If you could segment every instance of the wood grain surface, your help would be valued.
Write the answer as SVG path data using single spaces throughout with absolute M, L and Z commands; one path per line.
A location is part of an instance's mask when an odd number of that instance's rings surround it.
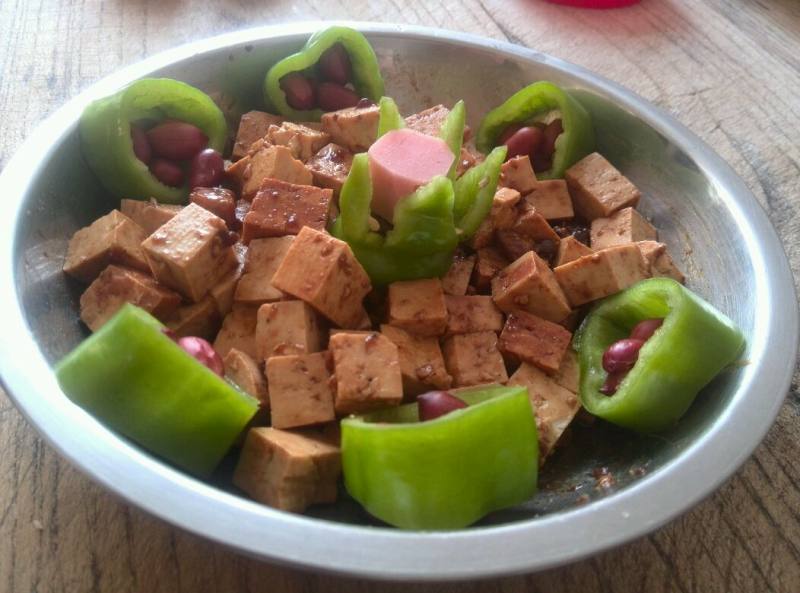
M 536 0 L 335 0 L 323 3 L 310 0 L 105 0 L 0 0 L 0 165 L 4 164 L 41 118 L 105 74 L 158 51 L 194 39 L 256 25 L 309 19 L 342 18 L 430 25 L 504 39 L 567 59 L 622 83 L 673 114 L 718 151 L 738 171 L 761 201 L 781 236 L 797 276 L 800 271 L 800 192 L 800 4 L 795 0 L 644 0 L 639 6 L 617 11 L 585 11 L 559 7 Z M 131 592 L 326 591 L 623 592 L 800 592 L 800 396 L 795 380 L 777 421 L 751 460 L 718 492 L 683 517 L 647 537 L 582 562 L 538 574 L 482 582 L 441 585 L 377 584 L 365 581 L 316 575 L 257 562 L 178 530 L 112 497 L 66 463 L 41 440 L 0 391 L 0 592 Z

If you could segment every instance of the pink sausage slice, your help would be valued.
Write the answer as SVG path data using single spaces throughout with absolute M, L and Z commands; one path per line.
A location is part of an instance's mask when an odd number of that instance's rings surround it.
M 419 187 L 427 183 L 435 176 L 447 174 L 455 157 L 445 142 L 438 138 L 407 129 L 390 131 L 377 140 L 368 150 L 371 177 L 373 186 L 372 211 L 387 220 L 391 222 L 395 205 L 402 199 L 412 193 Z

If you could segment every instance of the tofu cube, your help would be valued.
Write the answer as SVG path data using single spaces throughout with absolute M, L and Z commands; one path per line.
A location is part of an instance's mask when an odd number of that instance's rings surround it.
M 536 176 L 528 156 L 524 155 L 511 158 L 502 165 L 499 181 L 499 186 L 510 188 L 516 190 L 524 195 L 527 194 L 535 189 L 537 182 Z
M 311 185 L 297 185 L 270 178 L 264 180 L 253 201 L 250 209 L 244 218 L 242 240 L 245 244 L 249 244 L 253 239 L 297 234 L 302 228 L 307 226 L 323 232 L 328 223 L 333 195 L 332 190 L 319 188 Z
M 301 512 L 314 503 L 334 503 L 337 493 L 337 481 L 341 471 L 341 455 L 339 449 L 312 431 L 286 431 L 269 427 L 250 428 L 244 443 L 233 477 L 233 483 L 251 497 L 259 502 L 281 510 Z
M 410 281 L 394 282 L 388 286 L 388 323 L 417 335 L 428 336 L 438 336 L 443 334 L 447 325 L 447 310 L 441 280 L 434 278 Z
M 533 365 L 550 374 L 558 373 L 571 340 L 572 334 L 560 325 L 522 311 L 518 311 L 510 314 L 499 337 L 498 346 L 501 352 Z
M 257 239 L 252 240 L 249 245 L 242 275 L 235 289 L 234 301 L 239 303 L 254 304 L 261 304 L 280 300 L 288 296 L 272 285 L 272 277 L 277 270 L 292 243 L 294 235 L 286 235 L 288 236 Z
M 504 230 L 512 228 L 515 224 L 519 216 L 516 206 L 520 202 L 521 196 L 519 191 L 501 186 L 495 193 L 492 206 L 489 217 L 493 228 L 496 230 Z
M 272 280 L 274 286 L 308 303 L 338 326 L 347 329 L 356 329 L 363 324 L 366 314 L 362 302 L 371 289 L 369 278 L 346 243 L 327 234 L 305 226 L 294 240 Z
M 458 296 L 446 295 L 445 300 L 448 313 L 446 335 L 473 333 L 488 331 L 499 332 L 503 327 L 503 315 L 494 303 L 491 296 Z
M 487 216 L 481 223 L 473 236 L 469 240 L 469 246 L 476 251 L 491 246 L 494 240 L 494 228 L 491 221 L 491 217 Z
M 606 248 L 558 267 L 554 271 L 555 276 L 571 304 L 575 307 L 616 293 L 648 277 L 648 272 L 645 261 L 635 243 Z
M 190 204 L 184 208 L 173 218 L 148 237 L 142 244 L 146 259 L 155 278 L 164 285 L 174 289 L 193 302 L 199 302 L 222 277 L 239 264 L 230 243 L 228 230 L 224 221 L 220 218 L 196 204 Z
M 513 261 L 530 251 L 534 250 L 536 243 L 534 239 L 511 230 L 505 230 L 503 231 L 497 231 L 495 235 L 496 243 L 508 260 Z
M 597 153 L 592 153 L 565 171 L 565 178 L 571 194 L 576 214 L 588 221 L 609 216 L 618 210 L 628 207 L 636 207 L 640 198 L 640 192 L 634 185 L 601 155 Z
M 318 352 L 309 354 L 281 356 L 273 356 L 267 360 L 266 371 L 270 392 L 271 416 L 272 426 L 276 428 L 293 428 L 329 422 L 335 420 L 333 382 L 332 374 L 328 364 L 328 353 Z
M 560 241 L 560 237 L 540 213 L 523 202 L 522 207 L 518 208 L 516 220 L 511 229 L 515 232 L 531 239 L 537 242 L 548 240 L 556 244 Z
M 217 304 L 210 294 L 198 302 L 180 306 L 169 319 L 166 324 L 177 337 L 196 336 L 211 340 L 215 337 L 221 325 L 222 317 L 218 309 Z
M 151 234 L 161 226 L 173 218 L 183 207 L 182 205 L 168 204 L 159 204 L 154 198 L 148 201 L 129 199 L 121 199 L 120 211 L 141 227 L 146 236 Z
M 448 108 L 440 104 L 411 115 L 405 118 L 406 127 L 421 133 L 438 137 L 442 127 L 450 112 Z
M 670 277 L 681 283 L 685 283 L 685 276 L 676 265 L 668 252 L 665 244 L 654 241 L 641 241 L 636 244 L 645 260 L 649 275 L 653 277 Z
M 492 296 L 499 309 L 507 313 L 517 310 L 532 313 L 549 321 L 558 323 L 568 316 L 571 310 L 569 303 L 553 272 L 544 261 L 535 252 L 528 252 L 501 271 L 492 281 Z
M 413 335 L 399 328 L 389 325 L 381 325 L 381 334 L 397 345 L 404 397 L 407 399 L 430 390 L 447 389 L 452 385 L 452 377 L 448 374 L 440 346 L 436 338 Z
M 66 274 L 85 282 L 92 282 L 110 263 L 150 272 L 140 243 L 147 237 L 142 228 L 125 215 L 113 209 L 110 213 L 96 220 L 89 226 L 77 231 L 70 240 L 63 269 Z
M 323 339 L 323 331 L 315 311 L 305 303 L 301 301 L 281 301 L 274 303 L 267 303 L 260 306 L 258 310 L 255 334 L 257 360 L 262 361 L 274 356 L 282 356 L 320 352 Z
M 493 280 L 509 263 L 500 251 L 492 247 L 477 249 L 476 258 L 476 262 L 473 274 L 472 281 L 478 291 L 482 292 L 490 290 Z
M 579 400 L 576 394 L 562 387 L 536 367 L 524 362 L 509 380 L 507 385 L 518 385 L 527 387 L 535 411 L 539 440 L 540 465 L 551 454 L 559 439 L 581 408 Z
M 290 149 L 293 157 L 305 162 L 309 159 L 323 147 L 330 142 L 330 135 L 325 132 L 313 129 L 300 124 L 285 121 L 278 125 L 271 125 L 266 133 L 265 138 L 270 144 L 284 146 Z
M 276 146 L 264 144 L 258 149 L 227 168 L 226 175 L 239 186 L 241 197 L 246 200 L 252 201 L 265 179 L 271 178 L 299 185 L 311 185 L 313 179 L 311 174 L 305 167 L 303 163 L 293 157 L 290 149 L 284 146 Z
M 497 335 L 493 330 L 475 333 L 454 335 L 447 338 L 443 344 L 443 352 L 447 370 L 453 378 L 454 387 L 460 387 L 493 383 L 505 383 L 508 378 L 502 356 L 497 347 Z
M 363 152 L 367 150 L 376 139 L 377 135 L 379 119 L 379 109 L 377 105 L 365 107 L 353 107 L 323 114 L 321 118 L 322 130 L 330 135 L 332 141 L 353 153 Z
M 454 295 L 465 295 L 470 281 L 477 257 L 476 255 L 462 256 L 457 255 L 448 271 L 441 281 L 443 290 L 445 294 Z
M 221 278 L 211 289 L 209 293 L 217 305 L 219 313 L 223 317 L 229 313 L 233 306 L 235 292 L 239 281 L 243 273 L 244 263 L 247 251 L 247 247 L 240 243 L 236 243 L 233 247 L 237 263 L 234 267 Z
M 284 121 L 282 117 L 259 111 L 251 111 L 242 115 L 239 125 L 231 156 L 231 160 L 236 161 L 246 156 L 250 148 L 254 142 L 265 137 L 270 126 L 273 125 L 279 125 Z
M 560 367 L 558 371 L 552 378 L 557 384 L 571 392 L 577 394 L 579 390 L 580 376 L 580 371 L 577 354 L 574 350 L 568 348 L 563 359 Z
M 126 303 L 130 303 L 147 311 L 162 321 L 168 318 L 179 306 L 181 299 L 178 294 L 159 284 L 150 276 L 139 271 L 114 265 L 110 265 L 101 272 L 80 297 L 80 318 L 92 331 L 96 331 Z
M 255 337 L 258 307 L 239 305 L 234 305 L 230 311 L 223 320 L 222 326 L 213 344 L 215 351 L 224 359 L 232 348 L 243 352 L 253 359 L 258 359 Z
M 331 189 L 337 196 L 349 173 L 354 155 L 343 147 L 333 143 L 330 143 L 323 147 L 306 162 L 306 168 L 312 173 L 314 185 Z
M 262 408 L 269 408 L 269 397 L 266 379 L 256 361 L 245 352 L 232 348 L 223 359 L 226 377 L 244 392 L 259 400 Z
M 591 247 L 595 250 L 600 250 L 612 246 L 643 241 L 654 241 L 657 237 L 656 229 L 631 206 L 618 211 L 606 218 L 597 218 L 591 222 Z
M 462 146 L 456 168 L 456 179 L 462 175 L 468 170 L 483 160 L 483 156 L 473 147 L 469 146 Z
M 397 405 L 402 401 L 403 391 L 398 349 L 390 339 L 376 332 L 368 333 L 337 333 L 329 339 L 329 349 L 333 356 L 336 381 L 335 408 L 338 415 L 363 412 L 376 408 Z
M 572 236 L 567 236 L 559 242 L 557 254 L 555 262 L 555 267 L 560 266 L 575 260 L 579 258 L 593 253 L 592 249 L 579 241 Z
M 562 219 L 574 217 L 573 205 L 566 182 L 561 179 L 538 181 L 531 192 L 525 196 L 525 201 L 547 220 Z

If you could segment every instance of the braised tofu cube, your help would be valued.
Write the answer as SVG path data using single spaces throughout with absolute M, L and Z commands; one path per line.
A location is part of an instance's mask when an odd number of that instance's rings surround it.
M 246 156 L 250 148 L 255 141 L 264 138 L 271 125 L 280 125 L 283 121 L 282 117 L 259 111 L 251 111 L 242 115 L 240 121 L 236 138 L 231 155 L 231 160 L 236 161 Z
M 597 218 L 591 222 L 591 247 L 595 250 L 600 250 L 608 247 L 641 241 L 654 241 L 657 237 L 656 229 L 631 206 L 618 211 L 606 218 Z
M 489 218 L 495 230 L 504 230 L 512 228 L 518 220 L 519 214 L 516 207 L 521 198 L 520 192 L 511 188 L 499 187 L 494 196 Z
M 269 427 L 250 428 L 244 443 L 233 477 L 233 483 L 251 497 L 259 502 L 281 510 L 301 512 L 314 503 L 334 503 L 337 493 L 337 481 L 341 471 L 341 457 L 339 449 L 312 431 L 286 431 Z
M 472 280 L 477 290 L 482 292 L 490 289 L 494 278 L 509 264 L 508 260 L 496 249 L 492 247 L 477 249 L 476 258 L 476 262 L 473 274 Z
M 166 324 L 177 337 L 195 336 L 210 340 L 214 338 L 220 328 L 222 317 L 218 309 L 217 304 L 210 294 L 198 302 L 178 307 L 174 314 L 170 317 Z
M 453 335 L 447 338 L 443 344 L 443 352 L 447 370 L 453 378 L 453 385 L 459 387 L 492 383 L 505 383 L 508 378 L 502 356 L 497 347 L 497 334 L 491 330 L 477 333 Z
M 477 257 L 475 254 L 468 256 L 456 256 L 448 271 L 441 281 L 443 290 L 445 294 L 454 295 L 465 295 L 470 281 Z
M 536 177 L 528 155 L 511 158 L 502 165 L 499 183 L 500 186 L 510 188 L 518 191 L 524 195 L 534 190 L 537 183 Z
M 450 388 L 453 378 L 447 373 L 441 349 L 438 340 L 433 337 L 426 337 L 414 335 L 391 325 L 381 325 L 381 334 L 397 345 L 404 394 L 407 399 L 430 390 Z
M 308 303 L 338 326 L 347 329 L 356 329 L 363 325 L 366 315 L 362 302 L 371 289 L 369 278 L 346 243 L 327 234 L 305 226 L 293 242 L 272 280 L 274 286 Z
M 329 143 L 312 156 L 306 163 L 307 169 L 312 173 L 314 184 L 321 187 L 331 189 L 337 196 L 349 173 L 354 155 L 343 147 L 333 143 Z
M 315 311 L 305 303 L 301 301 L 281 301 L 274 303 L 267 303 L 260 306 L 258 310 L 255 338 L 256 344 L 257 360 L 267 360 L 271 357 L 320 352 L 323 339 L 323 331 Z
M 309 354 L 282 356 L 274 356 L 268 359 L 266 365 L 266 374 L 270 392 L 271 414 L 272 426 L 276 428 L 293 428 L 324 423 L 335 420 L 333 382 L 332 374 L 328 364 L 327 353 L 318 352 Z
M 80 299 L 80 318 L 92 331 L 96 331 L 126 303 L 130 303 L 143 309 L 162 320 L 167 319 L 179 306 L 181 299 L 178 294 L 160 285 L 150 276 L 139 271 L 114 265 L 110 265 L 100 273 L 84 292 Z
M 411 115 L 405 118 L 406 127 L 421 133 L 437 137 L 440 135 L 441 129 L 450 112 L 448 108 L 440 104 Z
M 121 204 L 120 211 L 141 227 L 146 236 L 151 234 L 161 226 L 173 218 L 183 207 L 182 205 L 166 204 L 159 204 L 156 200 L 152 199 L 148 201 L 128 199 L 122 199 Z
M 580 374 L 580 370 L 576 352 L 569 347 L 563 359 L 560 367 L 558 371 L 552 378 L 557 384 L 571 392 L 577 394 L 579 390 Z
M 446 295 L 445 300 L 448 314 L 446 331 L 448 335 L 472 333 L 487 331 L 499 332 L 503 327 L 503 315 L 494 303 L 491 296 L 458 296 Z
M 560 237 L 541 214 L 536 210 L 523 203 L 522 207 L 518 209 L 518 216 L 511 230 L 519 234 L 530 238 L 537 242 L 548 240 L 556 244 L 560 241 Z
M 274 179 L 265 179 L 254 199 L 251 208 L 244 218 L 242 241 L 247 245 L 255 238 L 274 237 L 289 235 L 295 235 L 305 226 L 324 232 L 328 222 L 333 195 L 332 190 L 309 185 L 297 185 Z
M 668 252 L 665 244 L 654 241 L 641 241 L 636 244 L 645 260 L 648 271 L 648 275 L 654 277 L 670 277 L 681 283 L 685 283 L 685 276 L 676 265 Z
M 277 179 L 289 183 L 301 185 L 311 185 L 313 179 L 311 174 L 305 167 L 303 163 L 293 157 L 290 149 L 284 146 L 278 146 L 263 144 L 261 148 L 246 156 L 227 168 L 226 175 L 236 183 L 240 189 L 241 197 L 247 200 L 253 200 L 265 179 Z
M 572 218 L 574 214 L 572 202 L 566 182 L 561 179 L 538 181 L 531 192 L 525 196 L 525 201 L 547 220 Z
M 438 336 L 443 334 L 447 325 L 447 310 L 441 280 L 435 278 L 418 280 L 397 282 L 388 285 L 388 323 L 417 335 L 428 336 Z
M 239 305 L 234 305 L 223 321 L 222 327 L 216 337 L 213 346 L 217 353 L 224 359 L 231 349 L 240 350 L 254 359 L 259 359 L 257 352 L 255 336 L 257 321 L 257 315 L 258 307 Z
M 551 454 L 559 439 L 581 408 L 577 395 L 561 386 L 533 365 L 523 363 L 509 380 L 507 385 L 518 385 L 527 387 L 529 395 L 535 411 L 539 440 L 540 465 Z
M 473 236 L 469 240 L 469 246 L 476 251 L 491 246 L 494 240 L 494 228 L 491 221 L 491 218 L 487 216 L 481 223 Z
M 265 377 L 255 360 L 246 353 L 232 347 L 223 359 L 226 377 L 240 389 L 246 393 L 259 400 L 262 407 L 269 408 L 269 396 Z
M 244 263 L 247 251 L 247 247 L 240 243 L 236 243 L 233 247 L 237 262 L 236 266 L 223 276 L 211 289 L 209 293 L 216 303 L 219 312 L 222 317 L 228 314 L 233 306 L 235 292 L 239 281 L 243 273 Z
M 376 408 L 397 405 L 402 401 L 403 391 L 398 349 L 390 339 L 376 332 L 366 333 L 337 333 L 329 339 L 329 349 L 333 356 L 336 381 L 335 408 L 338 415 L 363 412 Z
M 342 146 L 353 153 L 363 152 L 367 150 L 376 139 L 377 135 L 379 118 L 379 109 L 377 105 L 365 107 L 354 107 L 323 114 L 321 118 L 322 130 L 330 135 L 333 142 Z
M 502 231 L 497 231 L 495 235 L 496 243 L 500 248 L 503 253 L 508 260 L 513 261 L 530 251 L 534 250 L 536 242 L 533 238 L 510 230 L 504 230 Z
M 292 243 L 294 236 L 288 235 L 281 237 L 255 239 L 250 242 L 244 266 L 243 273 L 236 287 L 234 301 L 239 303 L 260 304 L 281 300 L 287 295 L 272 285 L 272 277 L 277 270 Z
M 265 138 L 270 144 L 285 146 L 291 150 L 293 157 L 305 162 L 309 159 L 323 147 L 330 142 L 330 135 L 325 132 L 313 129 L 306 126 L 284 120 L 280 125 L 273 125 L 269 127 Z
M 518 311 L 510 314 L 500 335 L 498 345 L 501 352 L 533 365 L 551 374 L 557 373 L 561 365 L 571 340 L 572 334 L 560 325 L 522 311 Z
M 606 248 L 558 267 L 553 272 L 572 306 L 578 306 L 614 294 L 648 277 L 648 271 L 643 257 L 635 243 Z
M 472 146 L 463 145 L 461 149 L 456 168 L 456 179 L 462 175 L 468 170 L 483 160 L 483 156 Z
M 511 312 L 517 310 L 532 313 L 550 321 L 557 323 L 567 317 L 571 309 L 564 292 L 546 262 L 533 252 L 528 252 L 501 271 L 492 282 L 492 296 L 499 309 L 505 312 Z
M 229 241 L 229 235 L 225 222 L 220 218 L 196 204 L 190 204 L 180 211 L 175 217 L 151 234 L 142 244 L 146 259 L 155 278 L 163 284 L 176 290 L 187 298 L 195 302 L 200 301 L 221 278 L 239 264 Z
M 634 185 L 601 155 L 597 153 L 592 153 L 565 171 L 565 178 L 571 194 L 575 211 L 580 216 L 588 221 L 609 216 L 618 210 L 628 207 L 636 207 L 640 198 L 640 192 Z
M 145 232 L 132 220 L 117 210 L 113 210 L 108 214 L 94 221 L 91 225 L 76 232 L 70 240 L 63 269 L 65 273 L 85 282 L 91 282 L 110 264 L 117 264 L 147 272 L 149 268 L 140 244 L 146 237 Z
M 586 255 L 593 253 L 592 249 L 579 241 L 572 236 L 567 236 L 559 242 L 557 254 L 555 262 L 555 267 L 560 266 L 575 260 Z

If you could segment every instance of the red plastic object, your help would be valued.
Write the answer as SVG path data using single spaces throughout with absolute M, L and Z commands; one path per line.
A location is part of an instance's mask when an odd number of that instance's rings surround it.
M 642 0 L 545 0 L 550 3 L 584 8 L 603 9 L 624 7 L 639 3 Z

